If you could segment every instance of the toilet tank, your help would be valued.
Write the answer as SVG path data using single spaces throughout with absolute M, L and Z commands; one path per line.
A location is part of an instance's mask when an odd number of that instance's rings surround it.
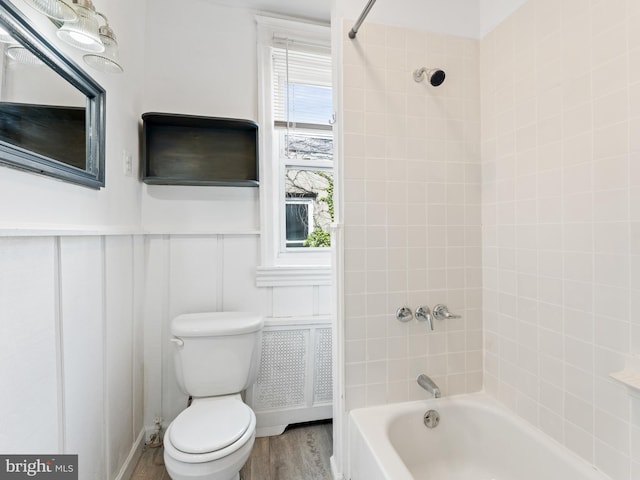
M 259 365 L 263 319 L 259 314 L 244 312 L 211 312 L 207 313 L 184 314 L 177 317 L 171 322 L 171 340 L 174 346 L 174 361 L 178 384 L 183 392 L 194 397 L 206 397 L 239 393 L 255 382 Z

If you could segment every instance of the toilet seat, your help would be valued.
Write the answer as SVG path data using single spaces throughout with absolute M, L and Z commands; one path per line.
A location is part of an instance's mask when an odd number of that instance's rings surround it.
M 220 460 L 226 457 L 230 457 L 247 448 L 249 453 L 255 437 L 256 418 L 254 412 L 247 405 L 242 402 L 240 395 L 232 395 L 234 396 L 200 398 L 194 400 L 191 406 L 179 414 L 174 421 L 170 423 L 165 433 L 164 440 L 164 447 L 165 457 L 167 455 L 176 461 L 191 464 L 196 464 Z M 221 400 L 225 400 L 224 406 L 227 401 L 232 401 L 242 406 L 249 414 L 249 421 L 248 425 L 240 437 L 234 443 L 224 442 L 228 445 L 215 451 L 211 451 L 204 453 L 187 453 L 177 448 L 173 443 L 173 439 L 174 435 L 173 430 L 174 426 L 178 420 L 185 412 L 202 403 L 209 406 L 212 410 Z M 178 442 L 184 439 L 180 432 L 177 437 Z M 219 438 L 219 435 L 213 432 L 212 437 Z M 209 433 L 215 431 L 215 428 L 208 428 Z M 229 411 L 222 409 L 221 415 Z
M 239 440 L 251 425 L 251 409 L 241 401 L 233 397 L 214 397 L 195 400 L 191 406 L 179 414 L 172 424 L 170 439 L 173 446 L 181 452 L 189 454 L 203 454 L 218 451 L 233 444 Z

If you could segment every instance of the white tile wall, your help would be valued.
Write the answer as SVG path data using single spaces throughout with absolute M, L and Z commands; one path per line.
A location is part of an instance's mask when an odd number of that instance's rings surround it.
M 640 2 L 629 0 L 580 2 L 572 1 L 531 0 L 482 40 L 480 49 L 482 113 L 483 233 L 485 352 L 485 389 L 516 412 L 617 480 L 628 480 L 640 477 L 640 456 L 638 448 L 640 401 L 607 375 L 623 367 L 627 353 L 640 353 L 639 332 L 635 311 L 639 291 L 638 226 L 640 171 L 640 150 L 638 145 L 640 38 L 636 24 L 640 19 Z
M 343 50 L 344 141 L 345 317 L 346 396 L 347 408 L 418 398 L 427 394 L 414 383 L 419 372 L 430 374 L 447 394 L 479 390 L 482 384 L 482 296 L 480 206 L 480 126 L 478 41 L 368 23 L 354 42 L 346 37 L 351 24 L 344 23 Z M 462 319 L 436 323 L 433 333 L 415 320 L 404 325 L 395 320 L 394 311 L 405 304 L 414 310 L 421 305 L 433 306 L 438 303 L 447 303 L 451 311 L 464 315 Z M 443 68 L 447 74 L 446 82 L 438 89 L 414 82 L 411 72 L 423 66 Z
M 484 327 L 484 387 L 510 408 L 617 480 L 640 477 L 640 400 L 608 376 L 623 367 L 628 353 L 640 354 L 640 330 L 632 313 L 640 306 L 640 166 L 640 143 L 636 131 L 640 126 L 640 39 L 636 26 L 640 18 L 640 4 L 634 0 L 566 2 L 530 0 L 477 45 L 474 41 L 367 23 L 355 41 L 343 40 L 346 391 L 348 408 L 415 397 L 412 375 L 419 368 L 433 374 L 451 392 L 468 390 L 482 364 L 482 333 Z M 391 314 L 398 305 L 436 304 L 439 295 L 465 312 L 465 322 L 432 333 L 395 322 Z M 444 85 L 436 90 L 413 83 L 409 72 L 422 65 L 443 66 L 449 75 Z

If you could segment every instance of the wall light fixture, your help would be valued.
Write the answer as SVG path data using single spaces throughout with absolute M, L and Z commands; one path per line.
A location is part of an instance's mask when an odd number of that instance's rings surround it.
M 22 0 L 28 5 L 43 14 L 54 20 L 65 22 L 66 21 L 73 21 L 77 20 L 77 13 L 68 3 L 62 0 Z
M 76 21 L 65 21 L 57 32 L 57 36 L 65 42 L 78 49 L 94 53 L 99 53 L 104 51 L 105 47 L 100 38 L 99 33 L 99 23 L 95 8 L 91 0 L 73 0 L 72 4 L 77 15 Z
M 99 27 L 99 33 L 100 39 L 105 48 L 104 52 L 98 53 L 90 53 L 83 56 L 84 61 L 90 66 L 100 71 L 108 73 L 122 73 L 123 69 L 118 60 L 118 45 L 115 34 L 109 25 L 107 17 L 100 13 L 96 14 L 105 20 L 105 24 Z

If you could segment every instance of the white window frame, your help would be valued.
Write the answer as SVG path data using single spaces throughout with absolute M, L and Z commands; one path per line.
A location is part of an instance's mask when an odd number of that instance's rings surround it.
M 314 45 L 330 48 L 330 29 L 328 25 L 302 22 L 256 15 L 257 26 L 258 58 L 258 90 L 260 133 L 260 165 L 261 179 L 260 183 L 261 265 L 258 269 L 258 285 L 262 284 L 260 278 L 273 278 L 273 269 L 292 271 L 297 279 L 306 276 L 301 271 L 306 269 L 309 273 L 308 284 L 329 284 L 330 280 L 331 248 L 283 248 L 286 243 L 284 238 L 285 226 L 285 208 L 281 196 L 284 198 L 284 166 L 279 157 L 278 146 L 274 140 L 275 136 L 272 107 L 272 74 L 271 49 L 274 44 L 274 39 L 288 39 L 291 43 L 299 42 L 306 45 Z M 315 169 L 311 166 L 305 167 L 293 161 L 287 164 L 296 168 L 304 168 Z

